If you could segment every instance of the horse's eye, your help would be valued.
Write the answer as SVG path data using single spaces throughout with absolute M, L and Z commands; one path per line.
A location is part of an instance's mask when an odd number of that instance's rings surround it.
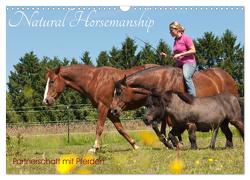
M 116 89 L 115 91 L 115 95 L 118 96 L 122 95 L 121 94 L 121 90 L 120 89 Z
M 50 80 L 50 84 L 53 84 L 55 81 L 54 80 Z

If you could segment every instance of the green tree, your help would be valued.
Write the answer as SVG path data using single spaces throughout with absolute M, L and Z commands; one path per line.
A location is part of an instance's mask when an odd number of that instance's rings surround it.
M 129 37 L 128 36 L 122 44 L 121 52 L 122 60 L 120 63 L 121 63 L 121 67 L 124 69 L 127 69 L 132 67 L 138 63 L 136 61 L 137 59 L 135 54 L 137 49 L 137 45 L 135 45 L 135 41 Z
M 6 94 L 6 123 L 16 123 L 21 122 L 21 120 L 20 115 L 17 114 L 12 104 L 12 101 L 9 93 L 7 91 Z
M 218 36 L 216 36 L 211 32 L 205 32 L 203 37 L 198 39 L 194 41 L 194 43 L 196 50 L 196 59 L 198 63 L 208 68 L 215 66 L 221 60 L 222 50 L 222 45 L 220 40 Z
M 172 58 L 172 53 L 171 49 L 166 43 L 166 42 L 161 39 L 160 40 L 159 42 L 156 50 L 157 50 L 155 54 L 155 60 L 156 58 L 155 64 L 164 65 L 169 65 L 173 66 L 175 63 L 175 62 Z M 165 52 L 167 55 L 167 57 L 164 57 L 160 55 L 161 52 Z
M 14 65 L 14 71 L 10 71 L 9 81 L 7 84 L 8 88 L 10 101 L 12 102 L 13 107 L 18 109 L 20 113 L 17 115 L 20 115 L 23 120 L 27 122 L 33 122 L 37 120 L 35 119 L 39 119 L 38 113 L 37 115 L 30 113 L 24 113 L 20 111 L 27 109 L 26 108 L 34 106 L 34 107 L 38 105 L 38 100 L 42 100 L 41 96 L 38 92 L 37 89 L 41 83 L 40 80 L 41 67 L 39 63 L 39 60 L 33 52 L 29 52 L 31 53 L 26 53 L 23 58 L 21 56 L 20 61 L 18 64 Z
M 82 62 L 87 65 L 93 65 L 92 60 L 91 62 L 91 57 L 89 56 L 89 52 L 87 51 L 85 51 L 82 56 L 81 59 Z
M 78 59 L 72 58 L 72 61 L 71 59 L 70 65 L 77 64 L 78 64 L 80 63 L 76 60 Z
M 101 51 L 98 57 L 96 63 L 97 61 L 97 67 L 105 66 L 109 66 L 110 65 L 109 60 L 109 56 L 107 52 L 105 51 Z
M 120 64 L 122 64 L 122 55 L 121 50 L 118 49 L 114 47 L 113 46 L 110 52 L 109 51 L 110 61 L 110 66 L 112 66 L 117 68 L 121 68 L 124 67 Z
M 146 43 L 142 50 L 138 53 L 137 58 L 138 59 L 136 63 L 136 65 L 149 64 L 154 64 L 156 59 L 155 57 L 156 57 L 154 52 L 151 48 L 151 45 L 147 43 Z
M 221 57 L 222 57 L 222 61 L 219 64 L 219 66 L 231 74 L 232 76 L 236 81 L 238 85 L 241 97 L 242 96 L 244 96 L 244 47 L 242 47 L 240 43 L 237 43 L 237 38 L 230 30 L 226 30 L 221 39 L 222 47 L 223 49 Z

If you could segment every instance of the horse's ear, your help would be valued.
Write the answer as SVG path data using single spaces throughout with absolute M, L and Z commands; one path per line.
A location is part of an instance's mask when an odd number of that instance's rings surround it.
M 57 68 L 56 68 L 54 72 L 56 73 L 54 74 L 59 74 L 60 70 L 60 66 Z
M 127 86 L 126 80 L 127 78 L 126 74 L 125 74 L 123 79 L 121 80 L 121 84 Z

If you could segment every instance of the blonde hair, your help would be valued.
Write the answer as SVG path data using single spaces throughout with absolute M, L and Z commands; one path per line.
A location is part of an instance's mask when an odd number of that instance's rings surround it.
M 175 21 L 169 24 L 169 26 L 170 29 L 176 29 L 182 32 L 183 34 L 185 30 L 185 29 L 179 22 Z

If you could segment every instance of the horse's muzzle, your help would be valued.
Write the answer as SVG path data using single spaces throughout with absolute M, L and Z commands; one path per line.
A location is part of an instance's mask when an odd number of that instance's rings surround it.
M 55 101 L 54 98 L 47 98 L 43 100 L 43 103 L 48 106 L 52 105 Z
M 144 121 L 145 125 L 149 126 L 151 124 L 151 120 L 150 122 L 147 118 L 143 118 L 143 123 Z
M 43 104 L 48 105 L 49 104 L 48 99 L 44 99 L 43 102 Z
M 110 111 L 113 116 L 118 117 L 120 116 L 120 110 L 119 110 L 116 108 L 111 108 L 111 111 Z

